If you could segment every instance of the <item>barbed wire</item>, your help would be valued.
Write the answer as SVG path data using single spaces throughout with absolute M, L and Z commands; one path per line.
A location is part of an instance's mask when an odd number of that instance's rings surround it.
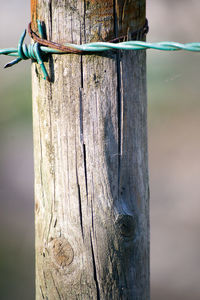
M 165 51 L 179 51 L 181 50 L 195 52 L 200 52 L 200 43 L 198 42 L 188 43 L 184 44 L 180 43 L 167 41 L 152 43 L 141 41 L 127 41 L 115 43 L 111 42 L 97 42 L 84 44 L 80 45 L 72 44 L 68 43 L 63 45 L 56 43 L 48 41 L 44 38 L 45 35 L 42 23 L 43 22 L 37 21 L 38 26 L 38 30 L 41 37 L 39 37 L 32 31 L 30 22 L 28 29 L 30 36 L 35 40 L 34 44 L 27 45 L 23 43 L 26 35 L 26 29 L 22 34 L 19 40 L 18 47 L 14 48 L 0 49 L 0 55 L 4 55 L 16 57 L 15 59 L 5 65 L 4 68 L 7 68 L 12 66 L 23 60 L 31 59 L 39 64 L 42 70 L 44 77 L 44 79 L 49 80 L 49 77 L 44 64 L 44 60 L 46 55 L 51 54 L 65 54 L 69 53 L 82 54 L 93 53 L 116 50 L 145 50 L 149 49 Z M 148 23 L 144 25 L 143 30 L 143 34 L 146 34 L 148 30 Z

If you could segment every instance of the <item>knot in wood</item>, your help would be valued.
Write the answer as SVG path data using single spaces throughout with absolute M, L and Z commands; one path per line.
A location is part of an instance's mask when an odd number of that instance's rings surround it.
M 72 263 L 74 256 L 74 252 L 69 242 L 64 238 L 56 238 L 51 241 L 51 245 L 50 246 L 52 251 L 52 255 L 54 260 L 56 264 L 63 268 L 67 267 L 68 266 Z
M 135 233 L 136 223 L 135 219 L 130 215 L 119 215 L 117 219 L 116 224 L 118 228 L 118 231 L 121 236 L 128 238 L 133 238 Z

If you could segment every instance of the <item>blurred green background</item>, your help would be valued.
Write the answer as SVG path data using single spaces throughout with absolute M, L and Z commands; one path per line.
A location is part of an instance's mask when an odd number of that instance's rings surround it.
M 151 202 L 151 280 L 152 300 L 178 299 L 186 299 L 195 300 L 200 299 L 200 243 L 199 238 L 200 220 L 199 216 L 200 208 L 200 160 L 199 156 L 200 152 L 199 132 L 200 124 L 200 54 L 196 53 L 176 52 L 172 53 L 148 51 L 147 60 L 148 71 L 149 139 L 149 159 Z M 31 91 L 30 62 L 26 61 L 10 69 L 0 71 L 0 237 L 0 299 L 5 300 L 34 300 L 34 220 L 33 213 L 34 209 L 33 190 L 33 157 L 31 113 Z M 199 16 L 200 4 L 198 0 L 189 1 L 167 0 L 152 0 L 147 2 L 147 15 L 150 25 L 149 41 L 173 40 L 183 42 L 199 41 L 199 30 L 200 20 Z M 11 0 L 1 4 L 0 19 L 0 48 L 16 46 L 20 35 L 29 22 L 30 16 L 29 1 L 21 1 Z M 1 69 L 10 58 L 0 57 Z

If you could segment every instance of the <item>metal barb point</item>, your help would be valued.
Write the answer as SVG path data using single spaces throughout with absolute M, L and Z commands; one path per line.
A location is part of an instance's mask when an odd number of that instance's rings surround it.
M 25 29 L 20 38 L 18 45 L 18 53 L 19 57 L 23 60 L 26 60 L 27 58 L 24 53 L 23 50 L 23 46 L 22 48 L 23 44 L 26 34 L 26 29 Z
M 7 68 L 11 67 L 21 61 L 21 58 L 18 58 L 8 63 L 3 67 L 5 68 Z
M 4 68 L 8 68 L 11 67 L 16 64 L 22 60 L 26 60 L 30 58 L 37 61 L 37 62 L 40 66 L 44 76 L 44 79 L 50 81 L 47 71 L 44 64 L 42 55 L 41 54 L 40 44 L 37 41 L 33 44 L 28 46 L 24 44 L 24 40 L 26 35 L 26 31 L 25 29 L 20 37 L 17 49 L 10 49 L 12 50 L 7 49 L 1 50 L 1 54 L 9 55 L 14 56 L 18 56 L 18 57 L 5 65 Z M 44 32 L 42 27 L 42 23 L 38 20 L 38 29 L 40 33 L 41 36 L 44 37 Z

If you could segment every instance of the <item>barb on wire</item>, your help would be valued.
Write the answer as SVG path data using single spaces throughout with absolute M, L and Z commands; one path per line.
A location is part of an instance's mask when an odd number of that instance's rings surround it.
M 17 49 L 13 48 L 4 49 L 0 50 L 0 55 L 2 54 L 15 57 L 18 57 L 13 60 L 5 65 L 4 68 L 8 68 L 16 64 L 22 60 L 33 59 L 31 60 L 37 61 L 41 68 L 45 79 L 49 80 L 49 78 L 48 74 L 44 65 L 43 58 L 43 51 L 39 48 L 41 48 L 40 44 L 36 42 L 36 43 L 28 45 L 24 44 L 24 40 L 26 35 L 26 31 L 25 29 L 21 36 L 18 44 L 18 48 Z
M 23 60 L 31 59 L 39 64 L 44 75 L 44 79 L 49 80 L 49 77 L 43 61 L 46 55 L 51 54 L 65 54 L 69 53 L 80 54 L 94 53 L 99 52 L 115 50 L 145 50 L 150 49 L 168 51 L 176 51 L 183 50 L 187 51 L 200 52 L 200 43 L 189 43 L 183 44 L 175 42 L 169 42 L 167 41 L 155 43 L 151 43 L 140 41 L 126 41 L 118 42 L 125 39 L 122 37 L 115 39 L 110 42 L 101 42 L 89 43 L 81 45 L 77 45 L 68 43 L 63 45 L 44 39 L 45 35 L 43 27 L 41 22 L 37 20 L 38 30 L 40 37 L 34 32 L 33 33 L 30 22 L 28 29 L 29 34 L 34 41 L 34 44 L 27 45 L 23 43 L 26 35 L 26 29 L 22 34 L 19 41 L 17 48 L 0 49 L 0 55 L 12 56 L 16 58 L 3 67 L 7 68 L 12 66 Z M 148 22 L 146 21 L 145 25 L 135 33 L 136 37 L 139 33 L 142 36 L 148 32 Z

